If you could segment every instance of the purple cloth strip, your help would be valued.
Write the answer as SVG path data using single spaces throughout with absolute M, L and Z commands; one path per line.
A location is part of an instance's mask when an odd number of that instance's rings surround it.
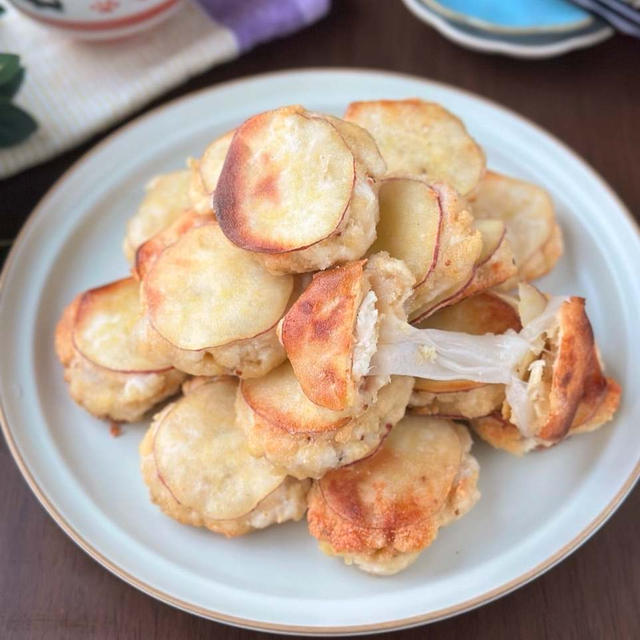
M 331 0 L 197 0 L 198 4 L 216 21 L 233 31 L 241 51 L 245 51 L 259 43 L 294 32 L 324 16 L 329 10 Z

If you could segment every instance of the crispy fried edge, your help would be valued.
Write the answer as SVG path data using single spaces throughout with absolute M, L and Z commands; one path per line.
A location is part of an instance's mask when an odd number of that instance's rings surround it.
M 298 105 L 261 113 L 245 121 L 235 132 L 214 194 L 214 207 L 220 227 L 229 240 L 241 248 L 259 253 L 274 254 L 289 253 L 305 249 L 331 237 L 341 226 L 350 208 L 357 179 L 356 162 L 353 152 L 336 127 L 328 120 L 309 114 Z M 299 246 L 287 246 L 253 236 L 248 230 L 248 225 L 242 221 L 247 215 L 241 211 L 241 206 L 237 199 L 237 193 L 242 190 L 244 171 L 248 154 L 248 145 L 241 140 L 247 132 L 251 136 L 251 130 L 260 128 L 262 120 L 270 116 L 275 111 L 286 112 L 299 115 L 305 118 L 323 120 L 340 138 L 346 150 L 352 156 L 352 186 L 350 195 L 331 233 L 308 244 Z
M 364 294 L 364 267 L 366 259 L 315 274 L 310 284 L 283 318 L 280 331 L 281 340 L 303 392 L 314 403 L 338 412 L 348 407 L 356 391 L 352 372 L 354 329 L 359 306 Z

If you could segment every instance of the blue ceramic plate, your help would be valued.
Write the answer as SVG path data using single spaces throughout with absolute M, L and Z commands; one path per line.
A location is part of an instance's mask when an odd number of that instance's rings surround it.
M 464 23 L 445 16 L 427 6 L 434 0 L 404 0 L 405 5 L 417 17 L 437 30 L 445 37 L 463 47 L 488 53 L 497 53 L 520 58 L 546 58 L 563 54 L 572 50 L 594 45 L 610 37 L 614 32 L 612 28 L 599 18 L 592 18 L 581 27 L 571 31 L 553 30 L 521 30 L 515 33 L 504 30 L 489 31 L 469 23 Z
M 566 0 L 421 0 L 423 4 L 444 18 L 459 24 L 495 33 L 528 34 L 550 32 L 571 32 L 586 27 L 594 20 L 591 14 Z

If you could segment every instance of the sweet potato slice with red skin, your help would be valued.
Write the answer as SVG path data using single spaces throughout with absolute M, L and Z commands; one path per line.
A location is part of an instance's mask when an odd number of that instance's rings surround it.
M 311 283 L 286 314 L 281 324 L 281 339 L 300 385 L 310 400 L 324 407 L 341 412 L 351 403 L 350 392 L 353 386 L 352 366 L 353 362 L 354 329 L 359 306 L 364 294 L 364 271 L 365 259 L 315 274 Z

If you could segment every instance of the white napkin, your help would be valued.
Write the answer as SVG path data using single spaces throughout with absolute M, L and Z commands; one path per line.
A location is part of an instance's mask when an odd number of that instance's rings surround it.
M 26 68 L 26 79 L 13 101 L 38 120 L 39 128 L 32 136 L 20 144 L 0 150 L 0 178 L 7 177 L 76 145 L 146 104 L 155 97 L 214 65 L 232 59 L 259 42 L 287 34 L 318 19 L 328 11 L 329 0 L 198 0 L 206 9 L 189 2 L 160 26 L 126 39 L 102 43 L 74 40 L 41 26 L 4 3 L 7 11 L 0 19 L 0 52 L 20 54 L 22 66 Z
M 189 3 L 160 26 L 137 36 L 110 43 L 97 43 L 72 40 L 38 24 L 7 6 L 8 13 L 0 21 L 0 51 L 18 53 L 26 70 L 26 78 L 14 101 L 30 113 L 39 122 L 39 128 L 30 138 L 18 145 L 0 150 L 0 177 L 5 177 L 50 158 L 58 153 L 79 143 L 139 108 L 158 95 L 213 65 L 235 57 L 238 49 L 233 33 L 204 15 L 198 7 Z

